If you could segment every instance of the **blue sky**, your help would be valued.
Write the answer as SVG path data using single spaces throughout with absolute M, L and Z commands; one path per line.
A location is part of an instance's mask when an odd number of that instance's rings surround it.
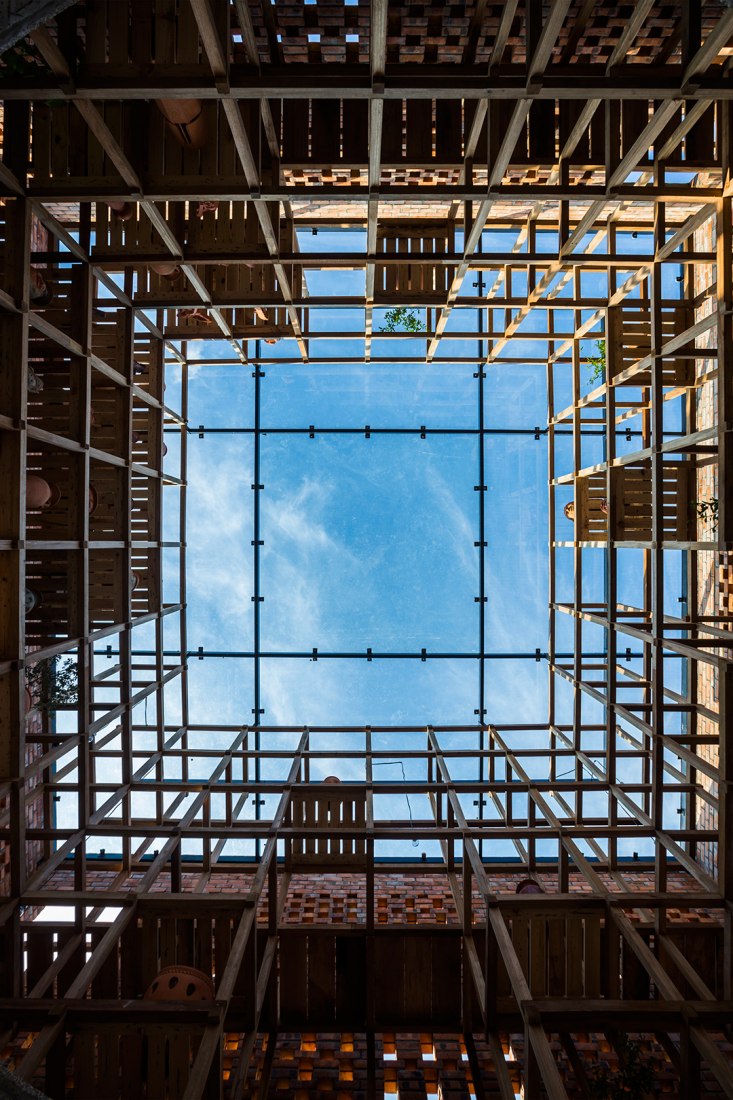
M 486 721 L 542 724 L 547 718 L 547 664 L 513 654 L 546 651 L 548 638 L 547 441 L 533 431 L 547 422 L 546 343 L 517 335 L 486 370 L 483 413 L 486 427 L 520 432 L 485 436 L 485 607 L 475 601 L 480 591 L 478 392 L 475 366 L 451 362 L 307 364 L 286 362 L 298 354 L 293 340 L 262 348 L 271 358 L 261 382 L 261 537 L 261 650 L 280 654 L 262 658 L 260 668 L 262 722 L 268 725 L 338 725 L 475 724 L 478 719 L 480 662 L 474 658 L 404 659 L 327 659 L 327 652 L 477 653 L 480 616 L 484 617 L 485 651 L 509 656 L 484 660 Z M 201 360 L 231 356 L 231 347 L 222 341 L 189 341 L 189 425 L 209 430 L 188 435 L 187 619 L 189 651 L 251 652 L 254 644 L 253 573 L 254 444 L 252 435 L 235 431 L 254 426 L 254 382 L 250 365 L 211 366 Z M 253 721 L 255 662 L 248 656 L 189 659 L 190 722 L 239 725 Z M 307 275 L 311 295 L 363 293 L 364 273 L 324 271 Z M 301 234 L 301 250 L 345 251 L 366 246 L 363 232 Z M 311 331 L 327 332 L 346 323 L 356 333 L 363 332 L 363 311 L 311 308 Z M 363 734 L 313 738 L 325 757 L 312 768 L 313 779 L 331 773 L 328 747 L 363 750 Z M 621 599 L 638 603 L 638 551 L 619 554 Z M 363 338 L 311 342 L 311 354 L 341 359 L 363 355 Z M 587 589 L 603 600 L 603 552 L 589 549 L 583 555 Z M 681 571 L 680 554 L 665 553 L 669 609 L 676 613 Z M 558 550 L 558 599 L 572 600 L 572 550 Z M 164 599 L 177 601 L 178 552 L 165 552 Z M 177 539 L 178 490 L 164 491 L 165 538 Z M 380 734 L 373 747 L 396 754 L 423 741 Z M 477 312 L 455 310 L 447 332 L 479 330 Z M 558 408 L 570 402 L 569 368 L 561 364 L 554 369 Z M 572 688 L 557 683 L 557 720 L 571 721 Z M 478 345 L 449 339 L 441 343 L 441 357 L 478 353 Z M 175 684 L 166 689 L 166 722 L 180 721 L 180 691 Z M 166 402 L 176 408 L 180 399 L 180 372 L 174 365 L 167 373 Z M 584 292 L 602 298 L 607 292 L 605 272 L 585 276 Z M 547 313 L 537 308 L 523 324 L 521 334 L 546 331 Z M 558 615 L 558 649 L 572 649 L 572 620 Z M 483 251 L 504 250 L 514 242 L 508 234 L 486 233 Z M 178 473 L 179 437 L 169 431 L 166 469 Z M 440 737 L 447 748 L 475 747 L 475 733 Z M 424 356 L 425 341 L 416 338 L 398 344 L 404 357 Z M 151 625 L 134 630 L 135 647 L 154 648 Z M 570 441 L 559 441 L 557 474 L 570 469 Z M 452 772 L 466 779 L 477 776 L 476 762 L 453 762 Z M 603 648 L 602 631 L 589 625 L 583 636 L 588 648 Z M 288 762 L 265 764 L 262 778 L 283 779 Z M 291 748 L 297 735 L 268 735 L 269 748 Z M 601 705 L 584 700 L 584 721 L 603 721 Z M 177 648 L 177 621 L 164 620 L 166 648 Z M 546 733 L 520 735 L 522 746 L 546 748 Z M 339 765 L 343 778 L 362 778 L 357 758 Z M 570 331 L 572 312 L 555 311 L 555 331 Z M 601 461 L 602 447 L 592 440 L 585 444 L 584 461 Z M 73 796 L 64 794 L 58 820 L 73 820 Z M 642 234 L 623 245 L 647 254 L 651 240 Z M 679 296 L 675 268 L 665 270 L 669 297 Z M 401 780 L 400 765 L 380 767 L 378 778 Z M 372 355 L 392 353 L 395 344 L 376 337 Z M 548 760 L 539 751 L 531 772 L 546 777 Z M 539 233 L 538 250 L 553 251 L 554 235 Z M 423 778 L 424 767 L 406 761 L 406 778 Z M 629 782 L 639 773 L 635 762 L 620 765 Z M 413 815 L 429 817 L 428 807 L 414 797 Z M 361 429 L 357 435 L 325 432 L 337 426 Z M 419 438 L 420 426 L 451 432 Z M 461 293 L 477 293 L 470 271 Z M 394 795 L 393 814 L 404 814 L 403 799 Z M 364 437 L 363 426 L 394 431 Z M 290 656 L 318 649 L 318 661 Z M 217 746 L 223 738 L 212 732 L 201 743 Z M 288 430 L 315 426 L 314 438 Z M 104 778 L 118 781 L 112 761 Z M 595 335 L 583 347 L 592 354 Z
M 261 648 L 279 653 L 360 651 L 476 654 L 479 640 L 479 504 L 478 385 L 472 364 L 440 363 L 306 365 L 277 362 L 295 350 L 285 341 L 263 351 L 275 353 L 261 383 L 261 423 L 269 431 L 261 443 L 261 592 Z M 190 434 L 187 553 L 189 648 L 250 651 L 253 641 L 252 491 L 254 450 L 251 434 Z M 293 659 L 285 656 L 261 660 L 262 703 L 267 723 L 474 723 L 479 702 L 479 663 L 476 659 L 404 660 Z M 488 435 L 485 446 L 486 567 L 485 648 L 491 652 L 533 652 L 547 645 L 547 441 L 530 435 Z M 254 423 L 254 384 L 249 366 L 194 366 L 190 370 L 189 423 L 221 428 L 249 428 Z M 485 384 L 485 426 L 530 429 L 546 421 L 545 367 L 524 363 L 490 366 Z M 209 659 L 192 664 L 192 721 L 242 721 L 251 716 L 253 666 L 248 659 Z M 545 721 L 547 667 L 532 660 L 486 661 L 487 711 L 496 720 Z M 358 293 L 363 272 L 308 273 L 309 292 L 318 295 Z M 363 331 L 362 312 L 311 309 L 311 330 L 327 331 L 336 324 Z M 303 234 L 304 248 L 343 250 L 363 246 L 362 233 Z M 450 435 L 388 434 L 326 434 L 318 428 L 452 429 Z M 353 356 L 353 340 L 312 342 L 312 355 Z M 226 346 L 207 340 L 196 349 L 202 358 L 227 355 Z M 424 340 L 400 343 L 400 354 L 424 355 Z M 461 310 L 458 329 L 477 329 L 477 313 Z M 464 356 L 478 351 L 478 344 L 445 341 Z M 394 353 L 394 343 L 376 338 L 372 354 Z M 275 429 L 308 428 L 312 423 L 316 436 L 279 433 Z
M 280 653 L 318 651 L 477 652 L 479 615 L 478 492 L 478 400 L 474 366 L 454 363 L 336 363 L 319 365 L 283 362 L 298 353 L 293 341 L 261 349 L 272 357 L 261 383 L 262 482 L 261 647 Z M 488 435 L 485 442 L 486 569 L 485 646 L 487 652 L 532 652 L 547 646 L 547 445 L 530 433 L 547 418 L 545 367 L 547 342 L 517 337 L 503 350 L 504 361 L 489 365 L 484 386 L 485 426 L 531 431 L 522 435 Z M 253 642 L 252 519 L 253 446 L 251 434 L 189 435 L 188 623 L 190 648 L 249 651 Z M 386 661 L 306 660 L 284 657 L 263 659 L 260 671 L 266 723 L 472 723 L 478 703 L 478 660 Z M 209 428 L 250 428 L 254 422 L 254 385 L 250 366 L 199 366 L 190 370 L 189 422 Z M 486 706 L 489 722 L 546 720 L 546 667 L 531 659 L 486 662 Z M 244 722 L 252 707 L 251 661 L 230 659 L 197 661 L 192 671 L 192 719 L 215 712 L 217 721 Z M 311 295 L 361 294 L 364 272 L 322 271 L 306 275 Z M 301 250 L 337 252 L 365 248 L 362 231 L 300 233 Z M 311 330 L 327 332 L 338 326 L 363 332 L 363 314 L 356 308 L 341 310 L 311 308 Z M 318 432 L 318 428 L 452 428 L 453 435 L 341 435 Z M 363 340 L 312 341 L 311 354 L 340 358 L 362 354 Z M 455 310 L 448 330 L 478 330 L 478 313 Z M 605 271 L 586 276 L 585 293 L 602 297 L 608 292 Z M 188 347 L 202 358 L 227 355 L 227 345 L 205 341 Z M 484 251 L 504 250 L 514 241 L 508 233 L 485 233 Z M 445 339 L 440 355 L 478 353 L 478 345 Z M 522 333 L 546 331 L 546 312 L 537 308 L 522 325 Z M 650 252 L 649 235 L 622 235 L 628 251 Z M 603 452 L 600 438 L 586 441 L 583 461 L 600 462 Z M 400 355 L 424 355 L 424 340 L 400 342 Z M 555 368 L 555 388 L 570 395 L 568 367 Z M 570 438 L 558 442 L 559 473 L 571 459 Z M 570 330 L 572 311 L 555 311 L 556 330 Z M 602 553 L 591 551 L 588 568 L 603 577 Z M 539 233 L 537 250 L 553 250 L 554 234 Z M 373 355 L 394 351 L 394 344 L 375 337 Z M 670 297 L 680 294 L 671 266 L 666 275 Z M 276 430 L 315 427 L 315 438 Z M 469 272 L 462 293 L 474 293 L 475 272 Z M 560 569 L 570 584 L 572 559 Z

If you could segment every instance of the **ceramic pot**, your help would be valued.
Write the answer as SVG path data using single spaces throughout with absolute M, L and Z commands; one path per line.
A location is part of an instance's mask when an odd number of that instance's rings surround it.
M 204 107 L 199 99 L 162 99 L 156 101 L 158 108 L 163 115 L 173 135 L 180 145 L 190 148 L 202 148 L 206 142 L 208 135 L 208 127 L 206 119 L 202 113 Z
M 521 880 L 517 885 L 515 893 L 519 894 L 544 894 L 545 892 L 540 883 L 533 879 L 529 878 Z
M 51 303 L 53 299 L 53 294 L 47 285 L 40 271 L 34 267 L 30 267 L 29 297 L 35 307 L 44 307 Z
M 203 972 L 194 968 L 183 965 L 173 965 L 162 969 L 149 987 L 145 994 L 145 999 L 160 1001 L 214 1001 L 214 988 L 211 979 Z
M 57 503 L 60 497 L 60 491 L 56 485 L 35 474 L 28 474 L 26 478 L 26 510 L 36 510 L 52 506 Z
M 27 387 L 28 393 L 35 394 L 41 393 L 44 388 L 44 382 L 42 377 L 38 374 L 36 372 L 33 367 L 29 364 L 27 370 Z
M 41 593 L 31 588 L 26 587 L 24 599 L 25 605 L 25 614 L 27 615 L 36 608 L 42 606 L 43 601 Z
M 205 326 L 210 326 L 214 323 L 212 317 L 201 308 L 196 307 L 181 309 L 179 312 L 179 320 Z
M 118 202 L 108 202 L 108 205 L 115 218 L 124 222 L 128 221 L 132 218 L 134 211 L 133 204 L 129 202 Z
M 98 503 L 98 496 L 97 491 L 94 485 L 90 484 L 89 489 L 89 516 L 93 515 L 96 510 Z
M 158 263 L 154 264 L 150 264 L 150 269 L 157 274 L 163 277 L 172 278 L 176 278 L 181 272 L 180 266 L 176 263 Z

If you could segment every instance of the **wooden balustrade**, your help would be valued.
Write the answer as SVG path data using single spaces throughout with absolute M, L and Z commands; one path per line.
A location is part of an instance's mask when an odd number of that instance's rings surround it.
M 292 838 L 288 846 L 287 860 L 293 868 L 316 869 L 316 865 L 337 866 L 365 863 L 365 842 L 363 838 L 343 835 L 342 830 L 365 828 L 366 796 L 364 788 L 335 784 L 328 787 L 328 794 L 321 789 L 299 784 L 293 791 L 289 808 L 290 822 L 294 828 L 303 827 L 307 828 L 328 827 L 328 835 L 311 838 Z

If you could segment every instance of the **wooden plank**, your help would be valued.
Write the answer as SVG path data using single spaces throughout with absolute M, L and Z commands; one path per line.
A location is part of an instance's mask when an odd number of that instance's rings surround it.
M 396 165 L 403 162 L 402 142 L 403 126 L 403 102 L 399 100 L 385 100 L 383 107 L 382 140 L 382 165 Z
M 190 1075 L 191 1049 L 190 1037 L 188 1033 L 176 1030 L 169 1035 L 167 1056 L 168 1066 L 166 1081 L 171 1096 L 183 1096 Z
M 423 934 L 413 929 L 405 934 L 404 955 L 405 976 L 404 981 L 405 1009 L 415 1021 L 428 1021 L 431 1015 L 433 986 L 432 963 L 432 937 L 428 934 Z
M 283 121 L 282 160 L 283 164 L 301 164 L 309 159 L 309 100 L 288 100 L 283 101 Z
M 341 124 L 340 117 L 341 109 L 339 100 L 315 100 L 311 100 L 311 152 L 310 159 L 311 163 L 329 165 L 340 160 L 340 134 Z
M 145 1054 L 145 1078 L 150 1095 L 164 1097 L 166 1093 L 167 1071 L 167 1040 L 165 1031 L 161 1028 L 149 1028 L 147 1036 L 147 1042 Z
M 309 938 L 307 932 L 299 932 L 294 929 L 283 930 L 279 942 L 280 1002 L 280 1010 L 282 1026 L 296 1028 L 307 1025 L 309 1020 L 308 1005 L 308 948 Z
M 547 923 L 544 917 L 533 917 L 529 923 L 529 940 L 530 948 L 529 971 L 529 980 L 530 988 L 534 997 L 541 997 L 547 995 Z
M 461 1011 L 461 986 L 455 979 L 458 972 L 467 973 L 465 961 L 462 957 L 462 942 L 460 937 L 433 935 L 431 939 L 432 1009 L 433 1026 L 448 1026 L 451 1020 L 457 1019 Z
M 560 996 L 565 994 L 566 990 L 566 920 L 556 917 L 551 917 L 547 921 L 548 980 L 547 993 L 551 996 Z
M 408 163 L 421 164 L 432 160 L 432 100 L 406 100 L 406 159 Z
M 527 919 L 521 918 L 513 918 L 511 924 L 511 938 L 513 949 L 525 980 L 529 984 L 528 980 L 529 972 L 529 945 L 530 923 Z
M 73 1041 L 73 1068 L 74 1096 L 82 1100 L 99 1100 L 99 1094 L 96 1073 L 96 1047 L 95 1036 L 91 1033 L 82 1031 L 75 1035 Z
M 343 121 L 343 162 L 347 164 L 356 165 L 364 163 L 367 159 L 368 119 L 368 107 L 366 102 L 347 99 L 342 101 Z
M 600 920 L 595 917 L 586 917 L 583 922 L 584 928 L 583 963 L 584 987 L 583 992 L 586 997 L 599 996 L 601 987 L 601 931 Z
M 140 1081 L 144 1072 L 143 1049 L 143 1036 L 139 1034 L 133 1034 L 125 1033 L 120 1036 L 120 1059 L 126 1071 L 121 1074 L 121 1089 L 120 1100 L 139 1100 L 140 1094 Z
M 374 947 L 374 985 L 373 992 L 375 1008 L 375 1015 L 387 1025 L 393 1021 L 397 1023 L 402 1021 L 404 1010 L 405 973 L 404 938 L 396 937 L 387 940 L 376 937 Z
M 566 991 L 567 996 L 575 997 L 582 996 L 584 991 L 583 974 L 583 920 L 579 917 L 568 917 L 566 921 L 566 964 L 567 968 Z
M 361 937 L 337 935 L 335 940 L 336 960 L 336 989 L 335 993 L 336 1023 L 341 1030 L 351 1027 L 358 1028 L 363 1026 L 367 989 L 366 952 L 366 940 Z
M 310 1023 L 322 1027 L 334 1020 L 335 1012 L 336 972 L 336 938 L 332 935 L 312 934 L 308 940 L 308 1011 Z

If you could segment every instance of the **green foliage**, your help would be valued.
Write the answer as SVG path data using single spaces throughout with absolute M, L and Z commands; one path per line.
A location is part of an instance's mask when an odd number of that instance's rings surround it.
M 50 72 L 47 65 L 34 45 L 26 40 L 22 40 L 0 55 L 0 76 L 15 77 L 19 82 L 36 80 L 40 76 L 49 76 Z M 49 106 L 62 106 L 65 101 L 49 99 L 42 102 Z
M 696 510 L 698 518 L 702 520 L 710 519 L 712 526 L 713 532 L 717 532 L 719 499 L 714 497 L 709 500 L 699 500 L 693 506 Z
M 596 382 L 601 383 L 605 381 L 606 371 L 606 343 L 605 339 L 596 341 L 596 346 L 597 354 L 594 356 L 589 356 L 587 360 L 587 364 L 590 371 L 589 381 L 592 383 Z
M 613 1071 L 604 1063 L 596 1066 L 589 1076 L 589 1096 L 595 1100 L 642 1100 L 654 1087 L 654 1071 L 652 1066 L 642 1062 L 640 1048 L 626 1036 L 620 1036 L 615 1045 L 619 1056 L 618 1070 Z
M 34 46 L 27 42 L 22 41 L 14 45 L 0 56 L 0 72 L 4 70 L 7 75 L 12 75 L 22 79 L 27 78 L 33 79 L 48 71 L 43 61 Z
M 396 307 L 385 312 L 385 325 L 379 330 L 383 332 L 395 332 L 399 331 L 418 332 L 422 331 L 422 323 L 416 311 L 407 307 Z
M 78 704 L 78 667 L 76 662 L 69 658 L 67 661 L 51 659 L 37 663 L 26 670 L 26 683 L 33 696 L 35 705 L 42 710 L 52 713 L 62 706 Z

